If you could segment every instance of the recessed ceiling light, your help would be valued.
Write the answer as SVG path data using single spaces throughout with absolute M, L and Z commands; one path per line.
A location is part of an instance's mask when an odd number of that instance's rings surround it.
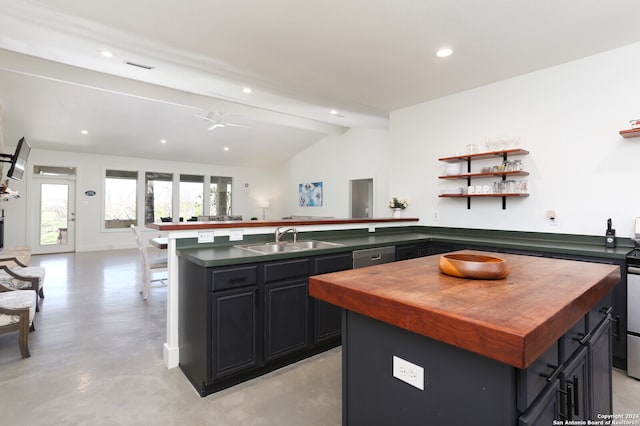
M 163 139 L 159 141 L 161 142 L 159 143 L 165 144 L 168 142 L 164 139 Z
M 223 147 L 224 151 L 229 151 L 229 147 L 224 147 L 224 149 Z
M 87 130 L 81 130 L 81 134 L 86 135 L 89 133 Z
M 334 115 L 338 115 L 338 111 L 334 109 L 332 109 L 331 111 L 330 109 L 330 114 Z
M 453 52 L 453 50 L 449 48 L 441 48 L 436 52 L 436 56 L 440 58 L 451 56 Z
M 244 93 L 252 93 L 252 89 L 249 87 L 244 87 L 243 90 Z
M 105 50 L 101 50 L 100 53 L 103 57 L 107 58 L 111 58 L 113 57 L 113 53 L 109 51 Z

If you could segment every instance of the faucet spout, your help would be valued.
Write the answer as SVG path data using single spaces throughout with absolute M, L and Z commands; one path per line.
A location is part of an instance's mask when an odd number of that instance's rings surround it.
M 287 233 L 292 233 L 293 235 L 293 242 L 297 242 L 297 229 L 295 228 L 288 228 L 282 231 L 280 227 L 277 227 L 274 232 L 275 238 L 275 243 L 279 243 L 281 238 Z

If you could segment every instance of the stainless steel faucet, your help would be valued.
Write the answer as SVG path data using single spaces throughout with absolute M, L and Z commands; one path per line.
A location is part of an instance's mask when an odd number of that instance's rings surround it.
M 293 233 L 293 242 L 297 242 L 297 229 L 295 228 L 288 228 L 283 231 L 280 231 L 281 227 L 277 227 L 275 230 L 275 241 L 276 243 L 280 242 L 280 238 L 285 235 L 285 234 L 290 232 Z

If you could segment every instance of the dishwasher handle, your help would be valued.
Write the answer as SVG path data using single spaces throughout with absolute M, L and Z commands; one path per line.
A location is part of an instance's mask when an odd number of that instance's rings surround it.
M 629 274 L 636 275 L 640 275 L 640 267 L 628 266 L 627 269 L 627 273 Z
M 376 247 L 374 248 L 357 250 L 353 251 L 353 269 L 387 263 L 395 261 L 395 246 L 386 246 L 384 247 Z

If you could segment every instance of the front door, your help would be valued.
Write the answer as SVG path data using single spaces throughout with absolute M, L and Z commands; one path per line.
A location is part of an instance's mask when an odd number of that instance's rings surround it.
M 75 179 L 68 177 L 51 177 L 33 176 L 33 200 L 36 205 L 33 211 L 38 212 L 34 216 L 35 223 L 31 235 L 31 245 L 33 253 L 38 254 L 69 252 L 75 251 Z

